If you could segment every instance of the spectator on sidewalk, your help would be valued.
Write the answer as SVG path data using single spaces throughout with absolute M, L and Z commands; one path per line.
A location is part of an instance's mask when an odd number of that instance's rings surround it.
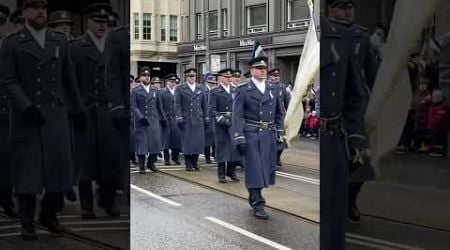
M 444 96 L 442 90 L 437 89 L 432 92 L 432 96 L 431 105 L 429 109 L 428 114 L 427 128 L 429 132 L 429 136 L 431 144 L 431 151 L 429 155 L 433 157 L 444 157 L 447 152 L 447 134 L 449 130 L 450 126 L 450 112 L 448 104 L 445 101 Z
M 318 131 L 320 126 L 320 122 L 316 111 L 312 111 L 311 115 L 307 118 L 306 122 L 306 126 L 307 134 L 311 135 L 311 138 L 314 139 L 318 139 Z

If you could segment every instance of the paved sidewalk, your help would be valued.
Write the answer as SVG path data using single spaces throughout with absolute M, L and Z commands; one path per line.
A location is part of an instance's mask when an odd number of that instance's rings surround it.
M 293 140 L 291 147 L 283 151 L 281 158 L 282 162 L 287 164 L 300 166 L 314 170 L 319 171 L 320 167 L 320 144 L 318 140 L 314 140 L 310 138 L 302 137 L 298 137 Z

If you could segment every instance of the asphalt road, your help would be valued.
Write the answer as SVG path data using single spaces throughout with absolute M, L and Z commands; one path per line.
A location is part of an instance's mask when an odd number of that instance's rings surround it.
M 275 249 L 319 249 L 319 224 L 309 222 L 294 216 L 275 210 L 267 209 L 271 219 L 264 221 L 258 220 L 252 216 L 248 202 L 244 199 L 226 194 L 160 173 L 153 173 L 145 175 L 131 174 L 132 187 L 131 194 L 131 249 Z

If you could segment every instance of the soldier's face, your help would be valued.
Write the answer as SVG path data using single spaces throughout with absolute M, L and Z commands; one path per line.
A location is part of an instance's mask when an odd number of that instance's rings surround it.
M 171 81 L 167 81 L 166 83 L 168 87 L 173 88 L 174 88 L 176 83 L 174 82 L 176 81 L 169 80 Z
M 218 78 L 219 82 L 220 82 L 226 86 L 230 85 L 230 83 L 231 85 L 233 81 L 231 77 L 229 77 L 219 76 Z
M 267 69 L 265 68 L 252 68 L 251 71 L 251 75 L 255 78 L 259 80 L 263 80 L 266 79 L 267 73 Z
M 186 79 L 189 84 L 194 84 L 196 81 L 196 76 L 187 76 L 187 79 Z
M 345 9 L 345 20 L 350 23 L 353 23 L 355 19 L 355 13 L 354 8 L 352 5 L 350 8 L 350 6 Z
M 23 10 L 23 14 L 27 22 L 34 28 L 38 30 L 43 29 L 47 24 L 47 10 L 45 6 L 35 6 L 37 7 L 27 8 Z
M 232 77 L 232 83 L 236 85 L 239 84 L 240 80 L 240 78 L 238 77 Z
M 144 74 L 140 76 L 140 80 L 143 84 L 148 85 L 150 82 L 150 75 L 148 74 Z
M 346 21 L 346 10 L 344 8 L 334 7 L 329 7 L 329 12 L 328 10 L 329 16 L 330 18 L 335 19 L 339 21 Z
M 59 23 L 61 24 L 56 24 L 54 28 L 54 29 L 63 33 L 67 35 L 65 36 L 69 36 L 71 33 L 71 27 L 72 27 L 70 23 Z
M 88 23 L 89 27 L 89 31 L 99 38 L 103 37 L 106 34 L 107 30 L 107 21 L 103 21 L 95 20 L 90 19 Z
M 270 80 L 274 83 L 278 83 L 280 80 L 280 76 L 270 76 Z

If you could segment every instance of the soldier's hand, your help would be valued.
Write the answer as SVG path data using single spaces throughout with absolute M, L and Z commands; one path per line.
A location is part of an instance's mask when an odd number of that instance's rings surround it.
M 226 118 L 224 122 L 224 126 L 225 125 L 228 127 L 232 126 L 231 125 L 231 119 L 230 118 Z
M 148 120 L 146 119 L 148 118 L 142 117 L 139 121 L 140 124 L 146 127 L 148 127 L 150 124 Z
M 237 145 L 237 150 L 241 156 L 246 154 L 247 150 L 247 146 L 248 147 L 246 143 L 242 143 Z
M 23 111 L 23 118 L 34 125 L 41 126 L 45 125 L 45 120 L 41 110 L 37 106 L 33 105 L 31 106 L 30 106 Z
M 355 165 L 362 165 L 369 164 L 371 159 L 370 150 L 368 149 L 354 149 L 352 153 L 352 164 Z

